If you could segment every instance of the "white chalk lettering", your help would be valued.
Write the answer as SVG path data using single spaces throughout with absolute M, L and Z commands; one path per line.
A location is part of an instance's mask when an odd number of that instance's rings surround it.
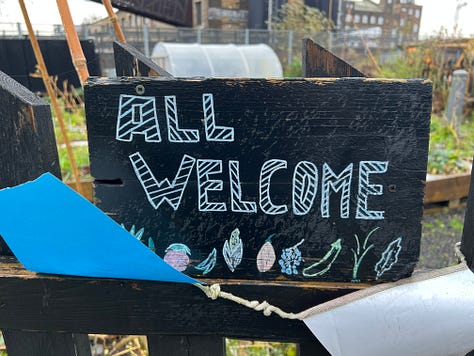
M 384 219 L 384 211 L 376 211 L 368 209 L 368 195 L 383 195 L 383 187 L 379 184 L 370 184 L 369 182 L 370 174 L 381 174 L 386 172 L 388 168 L 388 161 L 361 161 L 359 164 L 359 181 L 357 205 L 356 215 L 356 219 L 375 220 L 380 220 Z
M 166 116 L 168 128 L 168 138 L 170 142 L 179 143 L 194 143 L 199 142 L 199 134 L 198 130 L 194 129 L 183 129 L 179 128 L 177 107 L 176 102 L 176 96 L 164 96 Z
M 310 211 L 317 193 L 318 175 L 317 167 L 311 162 L 305 161 L 301 161 L 296 166 L 294 171 L 293 180 L 292 196 L 293 198 L 293 211 L 295 215 L 305 215 Z
M 234 129 L 230 127 L 218 126 L 216 124 L 214 109 L 213 93 L 212 95 L 207 93 L 202 95 L 202 101 L 203 107 L 205 128 L 206 138 L 207 141 L 226 142 L 234 142 Z
M 147 97 L 128 95 L 120 95 L 119 102 L 119 109 L 117 117 L 116 134 L 116 139 L 120 141 L 131 142 L 134 135 L 137 134 L 145 136 L 145 142 L 161 142 L 161 138 L 158 121 L 156 113 L 155 101 L 155 97 Z
M 231 206 L 231 210 L 235 212 L 252 213 L 257 213 L 257 207 L 255 202 L 246 201 L 242 201 L 242 192 L 240 179 L 239 168 L 239 161 L 229 160 L 229 176 L 230 184 Z
M 221 191 L 223 188 L 223 184 L 222 180 L 210 179 L 210 175 L 222 173 L 222 160 L 203 159 L 199 159 L 197 163 L 197 169 L 199 210 L 207 212 L 221 212 L 227 210 L 224 202 L 209 202 L 208 195 L 208 191 Z
M 287 161 L 283 160 L 276 159 L 272 159 L 265 162 L 262 166 L 260 174 L 259 185 L 260 183 L 259 190 L 260 197 L 259 201 L 260 207 L 262 211 L 269 215 L 274 215 L 286 213 L 288 209 L 286 205 L 275 205 L 272 201 L 270 195 L 270 188 L 271 178 L 274 173 L 278 170 L 287 168 Z
M 341 191 L 340 206 L 340 214 L 341 218 L 349 218 L 350 197 L 350 193 L 352 176 L 353 164 L 349 164 L 339 175 L 335 174 L 328 164 L 324 162 L 323 166 L 322 183 L 321 212 L 322 217 L 326 218 L 330 217 L 329 207 L 331 190 L 335 192 Z

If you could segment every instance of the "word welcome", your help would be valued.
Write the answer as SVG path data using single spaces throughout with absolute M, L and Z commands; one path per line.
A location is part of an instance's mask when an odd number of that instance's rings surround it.
M 218 159 L 197 159 L 185 153 L 182 158 L 176 174 L 171 183 L 168 177 L 160 181 L 156 178 L 146 161 L 138 151 L 129 156 L 134 171 L 146 194 L 148 200 L 153 208 L 157 209 L 166 201 L 175 211 L 179 208 L 185 189 L 194 170 L 196 171 L 198 210 L 204 212 L 224 212 L 229 210 L 240 213 L 257 213 L 258 209 L 268 215 L 276 215 L 288 213 L 288 205 L 273 203 L 271 192 L 272 178 L 276 172 L 288 169 L 288 161 L 280 159 L 271 159 L 263 162 L 259 174 L 258 189 L 259 195 L 257 201 L 245 201 L 242 197 L 242 187 L 240 177 L 240 162 L 236 160 L 228 160 L 228 173 L 230 204 L 222 201 L 210 201 L 209 192 L 223 190 L 224 181 L 215 176 L 223 173 L 223 161 Z M 300 161 L 294 167 L 291 187 L 292 213 L 301 216 L 309 213 L 313 207 L 320 185 L 320 211 L 323 218 L 330 218 L 330 198 L 332 192 L 340 192 L 339 212 L 340 218 L 349 218 L 354 163 L 351 163 L 337 174 L 328 163 L 322 163 L 321 176 L 316 165 L 309 161 Z M 132 142 L 134 135 L 143 135 L 146 142 L 162 142 L 156 107 L 156 98 L 127 95 L 121 95 L 119 101 L 119 111 L 117 117 L 116 140 Z M 383 195 L 383 185 L 370 183 L 370 175 L 387 173 L 388 161 L 359 161 L 358 166 L 358 184 L 355 219 L 380 220 L 384 219 L 384 210 L 369 210 L 368 199 L 371 195 Z M 180 127 L 175 96 L 164 96 L 165 113 L 167 125 L 168 141 L 176 143 L 195 143 L 201 140 L 197 129 L 185 129 Z M 232 127 L 218 126 L 215 119 L 213 94 L 202 94 L 202 103 L 206 141 L 234 142 L 234 131 Z

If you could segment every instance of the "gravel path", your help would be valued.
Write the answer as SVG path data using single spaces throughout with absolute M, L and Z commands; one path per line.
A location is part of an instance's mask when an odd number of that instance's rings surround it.
M 465 209 L 446 209 L 445 211 L 434 214 L 424 215 L 423 222 L 423 231 L 421 241 L 421 249 L 419 262 L 416 268 L 421 270 L 426 269 L 436 269 L 445 267 L 457 263 L 454 253 L 454 247 L 455 243 L 461 241 L 462 234 L 462 230 L 464 222 Z

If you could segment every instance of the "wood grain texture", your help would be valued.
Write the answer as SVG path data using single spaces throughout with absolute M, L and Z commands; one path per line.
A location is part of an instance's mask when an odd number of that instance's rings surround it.
M 309 78 L 328 77 L 338 78 L 347 77 L 365 77 L 365 75 L 349 64 L 332 53 L 308 38 L 303 38 L 303 44 L 302 61 L 303 77 Z
M 374 246 L 360 266 L 357 277 L 363 281 L 375 281 L 374 266 L 391 242 L 402 236 L 401 251 L 396 264 L 382 276 L 382 280 L 392 280 L 408 276 L 414 268 L 418 257 L 427 155 L 431 93 L 431 84 L 418 80 L 369 80 L 360 78 L 316 80 L 237 80 L 199 79 L 187 80 L 142 78 L 114 80 L 91 79 L 85 89 L 92 176 L 96 179 L 95 196 L 99 207 L 129 229 L 134 225 L 145 230 L 145 242 L 152 238 L 158 254 L 163 257 L 170 244 L 183 243 L 191 249 L 190 264 L 185 273 L 202 278 L 202 273 L 195 268 L 215 248 L 217 252 L 217 265 L 205 277 L 220 278 L 309 281 L 300 272 L 291 276 L 283 274 L 278 262 L 283 250 L 305 239 L 301 249 L 305 262 L 300 268 L 307 267 L 322 259 L 340 237 L 343 244 L 340 256 L 326 273 L 315 280 L 348 282 L 352 280 L 354 260 L 352 250 L 357 248 L 355 234 L 363 239 L 375 228 L 379 228 L 371 241 Z M 229 207 L 226 212 L 208 213 L 199 210 L 197 174 L 192 172 L 182 197 L 179 207 L 175 210 L 165 202 L 155 210 L 149 202 L 128 157 L 138 152 L 141 154 L 152 172 L 160 182 L 166 177 L 172 181 L 185 154 L 195 158 L 222 160 L 223 173 L 211 177 L 222 180 L 222 190 L 210 193 L 210 201 L 223 202 Z M 230 212 L 228 160 L 239 160 L 243 200 L 259 202 L 259 177 L 264 161 L 277 158 L 287 161 L 288 165 L 272 177 L 271 193 L 273 202 L 287 205 L 288 213 L 273 216 L 263 213 L 259 207 L 256 214 Z M 120 95 L 136 95 L 137 86 L 144 90 L 143 96 L 154 100 L 162 142 L 145 142 L 142 135 L 135 135 L 131 142 L 117 141 L 116 132 Z M 369 197 L 370 209 L 386 211 L 384 220 L 355 220 L 360 161 L 389 161 L 387 173 L 371 176 L 372 183 L 382 185 L 383 195 Z M 321 185 L 323 166 L 326 162 L 337 174 L 350 164 L 354 164 L 351 185 L 350 210 L 347 219 L 340 216 L 340 192 L 333 195 L 329 217 L 323 217 L 321 211 Z M 296 165 L 301 161 L 311 161 L 317 168 L 319 176 L 317 195 L 310 213 L 298 217 L 292 210 L 292 179 Z M 205 138 L 201 97 L 203 93 L 213 93 L 217 123 L 235 129 L 235 142 L 207 142 Z M 197 129 L 202 139 L 197 143 L 173 143 L 168 141 L 164 102 L 165 95 L 176 95 L 180 127 Z M 244 258 L 234 273 L 228 268 L 222 254 L 224 244 L 235 228 L 239 228 L 244 247 Z M 260 274 L 256 267 L 256 255 L 266 240 L 273 232 L 278 235 L 271 241 L 278 259 L 270 271 Z
M 273 315 L 269 317 L 229 301 L 221 300 L 212 301 L 193 285 L 123 280 L 93 279 L 39 275 L 26 271 L 17 263 L 13 263 L 4 258 L 0 262 L 0 328 L 36 331 L 53 331 L 82 333 L 151 335 L 149 334 L 225 337 L 249 339 L 292 341 L 314 341 L 314 337 L 304 323 L 300 321 L 282 319 Z M 292 312 L 298 312 L 315 305 L 357 290 L 363 286 L 322 284 L 310 285 L 290 285 L 286 284 L 264 285 L 257 282 L 240 281 L 220 281 L 222 290 L 253 300 L 265 300 Z
M 113 46 L 116 71 L 117 76 L 142 77 L 172 77 L 172 75 L 155 63 L 132 46 L 126 43 L 114 41 Z
M 91 356 L 91 350 L 89 340 L 87 335 L 56 332 L 37 332 L 3 329 L 2 331 L 9 356 Z
M 180 335 L 176 336 L 162 335 L 150 335 L 147 337 L 149 352 L 149 356 L 225 356 L 225 339 L 221 337 L 209 336 L 190 336 Z
M 402 248 L 397 264 L 382 276 L 382 280 L 393 280 L 410 275 L 418 258 L 428 142 L 431 84 L 419 80 L 405 81 L 352 79 L 304 80 L 187 80 L 142 78 L 123 80 L 90 80 L 85 89 L 92 176 L 96 179 L 95 194 L 98 206 L 128 228 L 145 228 L 145 239 L 152 238 L 158 254 L 163 257 L 168 246 L 174 243 L 183 243 L 191 249 L 191 265 L 185 272 L 198 277 L 204 277 L 194 266 L 205 259 L 215 247 L 217 254 L 217 266 L 205 277 L 272 280 L 280 279 L 306 281 L 302 274 L 284 275 L 277 261 L 269 272 L 259 273 L 256 267 L 256 255 L 269 235 L 278 234 L 272 243 L 278 259 L 284 250 L 305 239 L 301 248 L 306 268 L 321 259 L 340 237 L 344 243 L 340 256 L 326 274 L 316 280 L 349 282 L 353 277 L 353 255 L 351 250 L 356 248 L 355 233 L 363 239 L 375 228 L 379 228 L 372 241 L 374 247 L 366 256 L 357 276 L 363 281 L 375 281 L 374 266 L 390 243 L 402 235 Z M 165 203 L 155 210 L 149 202 L 128 157 L 136 152 L 140 153 L 159 182 L 166 177 L 172 181 L 184 156 L 222 160 L 223 172 L 212 177 L 223 181 L 222 191 L 211 192 L 210 200 L 230 205 L 228 160 L 239 160 L 243 200 L 259 202 L 259 177 L 264 161 L 277 158 L 287 161 L 288 166 L 272 177 L 271 195 L 274 202 L 288 206 L 288 213 L 273 216 L 263 213 L 259 207 L 256 215 L 232 212 L 206 213 L 199 209 L 196 171 L 192 172 L 177 210 Z M 130 143 L 115 139 L 120 94 L 135 95 L 138 86 L 144 89 L 143 96 L 155 101 L 157 118 L 161 132 L 162 142 L 145 142 L 142 135 L 135 135 Z M 389 161 L 388 172 L 370 177 L 373 183 L 383 185 L 383 195 L 370 197 L 370 209 L 386 211 L 384 220 L 355 220 L 360 161 Z M 340 217 L 340 193 L 333 195 L 329 217 L 323 217 L 321 211 L 321 185 L 323 166 L 326 162 L 338 175 L 347 165 L 354 164 L 349 217 Z M 296 165 L 301 161 L 310 161 L 317 167 L 319 176 L 317 195 L 310 213 L 298 217 L 292 210 L 292 179 Z M 203 93 L 213 93 L 218 124 L 235 128 L 235 142 L 207 142 L 205 138 L 201 98 Z M 176 95 L 180 127 L 197 129 L 202 140 L 197 143 L 173 143 L 168 141 L 164 102 L 164 95 Z M 244 258 L 235 272 L 231 272 L 222 256 L 223 244 L 237 227 L 244 244 Z
M 471 181 L 468 198 L 467 205 L 464 222 L 461 246 L 461 250 L 466 260 L 468 266 L 474 271 L 474 175 L 471 175 Z

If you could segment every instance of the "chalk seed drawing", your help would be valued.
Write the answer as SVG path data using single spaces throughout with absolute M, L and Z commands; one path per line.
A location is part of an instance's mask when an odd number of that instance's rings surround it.
M 201 262 L 196 266 L 194 268 L 198 270 L 202 271 L 203 275 L 205 275 L 211 271 L 215 266 L 216 264 L 216 260 L 217 252 L 215 248 L 213 248 L 213 249 L 206 259 Z
M 186 245 L 179 243 L 172 243 L 165 251 L 165 255 L 163 258 L 164 261 L 177 270 L 181 272 L 185 270 L 190 262 L 188 255 L 191 255 L 191 251 Z
M 293 211 L 295 215 L 305 215 L 310 211 L 317 193 L 318 175 L 317 167 L 311 162 L 305 161 L 300 161 L 295 168 L 293 178 Z
M 222 254 L 223 252 L 224 259 L 231 272 L 234 272 L 237 266 L 241 263 L 243 254 L 243 243 L 239 236 L 240 236 L 240 230 L 237 228 L 232 231 L 230 238 L 224 242 L 223 249 Z
M 257 207 L 255 202 L 242 201 L 242 192 L 240 179 L 239 174 L 239 161 L 229 160 L 229 170 L 231 201 L 231 210 L 235 212 L 252 213 L 257 213 Z
M 369 174 L 378 174 L 385 173 L 388 168 L 388 162 L 384 161 L 361 161 L 359 165 L 359 179 L 358 200 L 356 214 L 356 219 L 377 220 L 384 219 L 384 211 L 374 211 L 368 209 L 368 195 L 382 195 L 383 191 L 382 185 L 378 184 L 369 184 Z
M 358 235 L 354 234 L 356 241 L 356 250 L 351 248 L 354 258 L 354 262 L 352 278 L 352 282 L 357 283 L 361 281 L 358 278 L 358 270 L 361 263 L 364 258 L 369 250 L 371 250 L 374 246 L 374 244 L 367 246 L 368 241 L 372 234 L 380 228 L 376 227 L 368 233 L 363 243 L 362 248 L 360 242 Z
M 177 107 L 176 100 L 176 96 L 172 95 L 172 96 L 164 96 L 166 117 L 168 126 L 168 138 L 170 142 L 179 143 L 192 143 L 199 142 L 199 131 L 195 129 L 183 129 L 179 128 Z
M 273 174 L 278 170 L 287 168 L 287 161 L 278 159 L 272 159 L 265 162 L 262 166 L 260 174 L 260 178 L 259 195 L 260 195 L 259 204 L 263 212 L 269 215 L 274 215 L 286 213 L 288 209 L 286 205 L 274 205 L 270 197 L 270 181 Z
M 322 187 L 321 210 L 321 214 L 324 219 L 330 217 L 329 209 L 330 195 L 330 188 L 336 192 L 342 190 L 340 202 L 340 212 L 341 218 L 349 218 L 350 192 L 352 176 L 353 164 L 349 164 L 339 175 L 335 174 L 328 164 L 324 162 L 323 168 Z
M 225 202 L 208 202 L 208 191 L 219 191 L 223 189 L 223 184 L 222 180 L 210 179 L 210 175 L 222 173 L 222 160 L 200 159 L 197 162 L 198 195 L 198 205 L 200 211 L 211 212 L 222 212 L 227 210 Z
M 294 275 L 298 274 L 297 268 L 303 260 L 301 252 L 298 247 L 304 242 L 304 238 L 302 240 L 293 246 L 282 250 L 282 254 L 279 263 L 281 267 L 281 272 L 290 275 L 294 274 Z
M 317 277 L 323 275 L 331 269 L 332 265 L 338 257 L 342 249 L 341 238 L 332 243 L 330 250 L 326 253 L 322 259 L 315 263 L 310 266 L 303 269 L 303 276 L 308 277 Z
M 398 261 L 398 257 L 402 247 L 401 245 L 402 237 L 399 237 L 391 242 L 384 251 L 380 259 L 376 264 L 374 268 L 376 275 L 377 280 L 382 276 L 384 272 L 389 271 Z
M 260 249 L 257 255 L 256 263 L 257 265 L 257 269 L 261 272 L 266 272 L 270 270 L 274 264 L 276 257 L 275 251 L 273 246 L 271 242 L 272 238 L 277 234 L 271 234 L 265 241 L 265 242 Z
M 195 163 L 195 159 L 193 157 L 186 155 L 183 156 L 180 166 L 172 184 L 171 185 L 167 177 L 159 183 L 145 161 L 139 152 L 137 152 L 129 156 L 131 162 L 135 173 L 142 186 L 151 205 L 156 209 L 165 201 L 176 211 L 179 206 L 186 186 Z
M 134 134 L 145 135 L 145 142 L 161 142 L 161 138 L 158 121 L 156 114 L 155 97 L 148 97 L 128 95 L 121 94 L 119 100 L 119 107 L 117 119 L 116 134 L 116 139 L 122 141 L 131 142 Z
M 206 139 L 207 141 L 224 142 L 234 142 L 234 130 L 232 127 L 218 126 L 216 124 L 214 109 L 213 93 L 212 95 L 207 93 L 202 95 L 202 99 L 204 116 Z

